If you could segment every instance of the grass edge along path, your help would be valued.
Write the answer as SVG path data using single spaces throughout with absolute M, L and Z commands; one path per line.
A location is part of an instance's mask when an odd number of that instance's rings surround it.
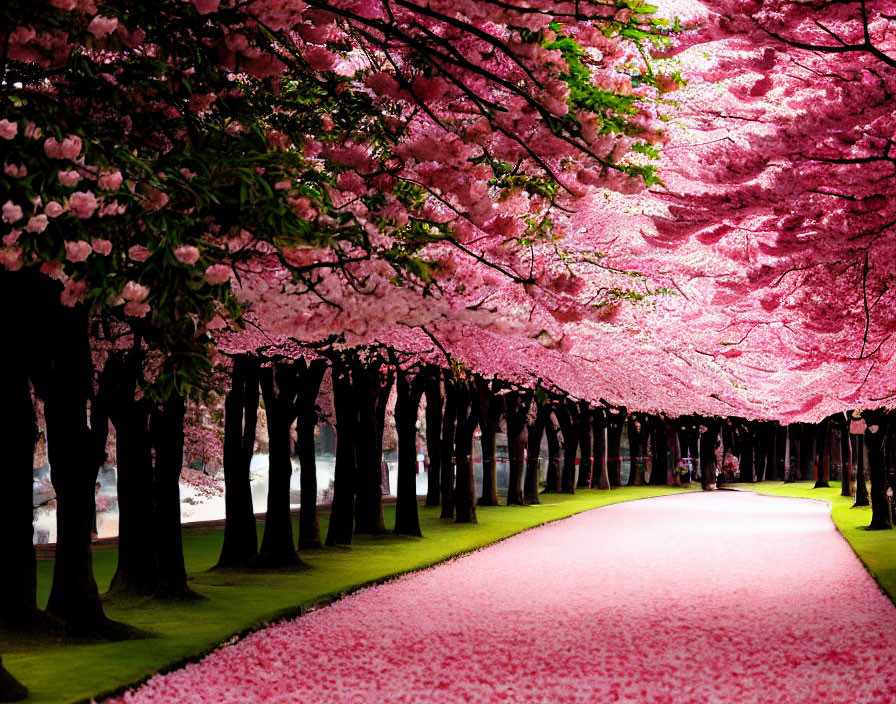
M 52 704 L 97 700 L 142 682 L 158 672 L 164 672 L 197 660 L 221 645 L 276 620 L 297 615 L 369 585 L 384 582 L 482 548 L 529 529 L 599 507 L 626 501 L 680 493 L 686 489 L 663 486 L 620 487 L 609 491 L 580 490 L 575 494 L 544 494 L 540 505 L 524 507 L 480 507 L 477 511 L 479 524 L 458 524 L 438 518 L 439 508 L 420 508 L 420 523 L 425 538 L 356 536 L 352 547 L 302 551 L 301 556 L 312 568 L 304 571 L 208 571 L 218 559 L 224 532 L 184 530 L 184 551 L 191 587 L 208 599 L 199 602 L 119 601 L 106 603 L 106 613 L 112 618 L 154 632 L 155 638 L 114 643 L 84 643 L 15 638 L 0 633 L 0 654 L 7 669 L 30 689 L 29 703 Z M 101 592 L 107 588 L 115 568 L 117 549 L 107 549 L 94 552 L 94 569 Z M 52 560 L 38 561 L 38 603 L 45 605 L 52 574 Z M 393 523 L 394 507 L 385 508 L 387 526 Z M 321 534 L 326 535 L 327 517 L 321 516 Z
M 853 507 L 854 498 L 840 496 L 841 487 L 838 481 L 831 481 L 828 488 L 813 488 L 815 481 L 802 481 L 791 483 L 776 481 L 725 485 L 729 488 L 769 495 L 820 500 L 831 504 L 831 517 L 840 534 L 845 538 L 868 571 L 891 601 L 896 605 L 896 530 L 869 531 L 867 527 L 871 521 L 871 507 Z

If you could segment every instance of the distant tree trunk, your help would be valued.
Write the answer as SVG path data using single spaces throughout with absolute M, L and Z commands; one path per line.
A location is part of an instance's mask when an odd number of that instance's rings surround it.
M 706 427 L 706 431 L 702 433 L 700 438 L 699 449 L 701 473 L 702 478 L 701 483 L 704 490 L 712 489 L 715 485 L 717 464 L 715 449 L 719 431 L 719 423 L 714 419 L 706 418 L 701 423 Z
M 554 420 L 549 416 L 545 425 L 545 432 L 548 449 L 548 465 L 546 475 L 546 484 L 542 493 L 556 493 L 560 491 L 560 446 L 557 429 Z M 552 414 L 555 412 L 552 406 Z
M 441 441 L 442 413 L 443 406 L 440 371 L 436 372 L 430 369 L 426 375 L 424 390 L 426 401 L 426 435 L 427 453 L 429 462 L 426 506 L 439 506 L 441 502 L 440 488 L 442 460 Z
M 481 495 L 478 501 L 479 506 L 498 506 L 496 455 L 496 432 L 499 425 L 503 405 L 500 397 L 494 395 L 493 382 L 477 376 L 473 381 L 476 392 L 475 402 L 479 404 L 480 426 L 481 435 L 480 440 L 482 459 L 482 480 Z
M 185 398 L 173 392 L 170 397 L 154 410 L 150 422 L 150 435 L 155 458 L 153 473 L 153 495 L 156 514 L 155 531 L 158 566 L 158 580 L 154 596 L 158 598 L 199 598 L 197 594 L 188 588 L 182 543 L 181 512 L 179 481 L 183 467 Z
M 318 419 L 317 400 L 322 382 L 328 366 L 326 360 L 316 359 L 310 362 L 303 359 L 298 362 L 299 370 L 299 391 L 297 401 L 297 450 L 300 467 L 300 505 L 298 546 L 300 550 L 319 548 L 321 544 L 317 507 L 318 489 L 316 473 L 315 431 Z
M 641 473 L 638 467 L 638 458 L 645 429 L 641 424 L 633 415 L 628 424 L 629 450 L 630 469 L 627 486 L 639 486 L 643 484 Z
M 9 673 L 2 664 L 2 659 L 0 659 L 0 702 L 16 702 L 25 699 L 28 695 L 28 690 Z
M 861 412 L 866 424 L 865 441 L 868 451 L 870 483 L 870 498 L 872 510 L 872 518 L 869 530 L 892 529 L 891 513 L 887 493 L 887 476 L 884 444 L 890 421 L 889 413 L 884 410 L 869 410 Z
M 801 461 L 800 468 L 801 478 L 806 479 L 815 476 L 815 469 L 814 465 L 815 455 L 815 428 L 807 424 L 801 424 L 801 442 L 800 453 Z
M 865 460 L 865 452 L 864 439 L 863 435 L 856 435 L 855 440 L 856 482 L 855 499 L 853 507 L 859 507 L 871 505 L 866 481 Z
M 594 455 L 592 439 L 592 410 L 588 401 L 582 401 L 579 405 L 578 420 L 579 418 L 578 429 L 580 454 L 579 469 L 576 484 L 576 488 L 590 488 L 594 471 Z
M 829 421 L 826 419 L 816 426 L 815 462 L 816 472 L 816 481 L 813 488 L 824 488 L 829 487 L 830 443 L 830 434 Z
M 337 438 L 334 477 L 334 487 L 330 519 L 326 541 L 326 546 L 351 545 L 354 520 L 354 490 L 357 480 L 357 468 L 355 435 L 358 431 L 358 418 L 359 410 L 355 401 L 355 390 L 352 383 L 351 370 L 340 358 L 333 358 L 332 381 Z
M 576 467 L 576 457 L 579 444 L 579 432 L 578 405 L 573 400 L 566 398 L 557 403 L 556 414 L 563 437 L 563 446 L 564 458 L 560 484 L 560 493 L 575 493 Z
M 442 458 L 441 465 L 441 518 L 454 518 L 455 512 L 455 468 L 456 464 L 455 451 L 455 444 L 457 428 L 458 391 L 453 385 L 450 371 L 444 371 L 445 405 L 442 422 L 441 447 Z
M 776 423 L 768 423 L 767 428 L 768 446 L 766 465 L 766 481 L 775 481 L 779 479 L 777 472 L 778 466 L 778 427 Z
M 785 481 L 790 482 L 794 482 L 798 478 L 800 463 L 800 443 L 799 428 L 798 424 L 792 424 L 787 427 L 788 439 L 789 461 L 785 470 Z
M 260 365 L 258 359 L 247 355 L 238 355 L 233 358 L 232 381 L 231 388 L 225 399 L 225 433 L 223 451 L 223 463 L 225 486 L 225 523 L 223 548 L 216 568 L 243 568 L 253 564 L 257 556 L 257 533 L 250 484 L 250 466 L 254 452 L 259 396 L 259 379 Z
M 382 430 L 384 426 L 385 408 L 394 379 L 392 374 L 382 375 L 383 358 L 377 357 L 363 361 L 356 357 L 352 361 L 352 385 L 354 404 L 358 411 L 356 430 L 353 435 L 355 447 L 356 468 L 355 519 L 355 534 L 381 535 L 386 532 L 382 504 Z M 416 445 L 413 453 L 416 461 Z
M 5 343 L 0 346 L 0 356 L 3 372 L 0 376 L 0 405 L 5 411 L 6 420 L 0 426 L 0 444 L 5 454 L 0 469 L 0 481 L 3 487 L 0 496 L 0 562 L 3 567 L 3 574 L 0 578 L 0 627 L 7 628 L 27 627 L 41 618 L 36 603 L 36 566 L 32 524 L 34 448 L 37 439 L 35 414 L 25 361 L 20 344 Z M 19 323 L 17 306 L 10 305 L 8 312 L 13 318 L 11 339 L 19 339 L 18 332 L 24 328 Z M 10 272 L 1 272 L 0 283 L 6 283 Z M 5 678 L 0 670 L 0 694 Z M 5 295 L 2 300 L 11 301 L 10 297 Z
M 661 416 L 653 416 L 651 420 L 653 434 L 652 465 L 650 479 L 650 485 L 664 485 L 668 484 L 668 455 L 666 431 L 666 424 L 664 420 Z
M 528 453 L 526 472 L 524 480 L 524 501 L 530 505 L 539 504 L 539 465 L 541 454 L 541 446 L 546 426 L 550 421 L 551 408 L 549 404 L 539 405 L 534 421 L 529 428 L 527 443 L 527 455 Z
M 532 392 L 528 390 L 515 390 L 507 394 L 505 400 L 509 467 L 507 505 L 525 505 L 522 485 L 524 466 L 524 445 L 521 441 L 521 437 L 526 431 L 526 420 L 532 399 Z
M 754 450 L 755 460 L 754 458 L 756 481 L 767 481 L 767 473 L 769 450 L 769 437 L 767 423 L 763 422 L 757 422 L 753 424 Z
M 474 392 L 469 382 L 460 382 L 458 388 L 457 411 L 457 424 L 455 444 L 456 469 L 457 473 L 456 479 L 455 498 L 456 523 L 477 523 L 475 499 L 475 482 L 472 459 L 473 436 L 479 421 L 478 406 L 474 400 Z
M 751 421 L 746 421 L 741 429 L 741 454 L 739 462 L 739 471 L 740 475 L 739 479 L 741 482 L 752 483 L 755 481 L 755 465 L 754 458 L 755 454 L 754 439 L 754 434 Z
M 624 415 L 620 415 L 608 413 L 607 438 L 607 454 L 608 476 L 611 487 L 617 487 L 621 485 L 621 439 L 624 427 Z
M 290 429 L 298 414 L 299 370 L 297 365 L 278 362 L 260 370 L 260 384 L 266 412 L 269 444 L 269 475 L 266 513 L 263 537 L 256 564 L 266 568 L 296 567 L 301 563 L 296 552 L 290 512 L 290 487 L 292 471 Z
M 607 449 L 607 428 L 606 411 L 597 408 L 592 414 L 592 419 L 594 443 L 593 451 L 594 459 L 591 487 L 605 490 L 609 490 L 611 486 L 608 472 Z
M 418 410 L 424 387 L 424 375 L 415 373 L 411 379 L 396 361 L 397 377 L 397 397 L 395 411 L 395 420 L 398 437 L 398 486 L 395 519 L 395 533 L 405 535 L 422 536 L 419 521 L 416 487 L 416 425 Z
M 848 497 L 852 497 L 854 494 L 852 479 L 853 465 L 852 448 L 850 440 L 850 424 L 848 415 L 845 413 L 843 421 L 840 425 L 840 444 L 841 466 L 841 496 Z

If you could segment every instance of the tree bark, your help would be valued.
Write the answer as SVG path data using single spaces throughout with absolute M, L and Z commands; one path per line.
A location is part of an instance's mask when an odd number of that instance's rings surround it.
M 426 401 L 426 436 L 427 452 L 429 464 L 428 469 L 426 506 L 439 506 L 441 502 L 441 469 L 442 465 L 441 438 L 442 417 L 443 407 L 440 370 L 434 371 L 430 369 L 426 375 L 424 390 Z
M 28 692 L 27 688 L 17 681 L 5 668 L 2 664 L 2 659 L 0 659 L 0 702 L 15 702 L 23 700 L 28 696 Z
M 457 424 L 455 444 L 456 470 L 455 505 L 455 523 L 477 523 L 475 500 L 475 484 L 473 471 L 472 454 L 473 436 L 479 421 L 478 407 L 473 398 L 474 391 L 469 382 L 460 382 L 458 388 L 457 411 Z
M 269 470 L 266 512 L 263 536 L 256 563 L 258 567 L 271 568 L 298 567 L 301 563 L 295 548 L 290 509 L 290 485 L 292 472 L 290 428 L 297 415 L 297 405 L 299 389 L 298 369 L 296 365 L 282 362 L 277 362 L 260 370 L 260 385 L 267 418 L 269 454 Z
M 739 468 L 740 477 L 739 478 L 741 482 L 752 483 L 756 480 L 755 454 L 753 423 L 747 420 L 742 427 L 741 432 L 741 452 Z
M 410 380 L 408 373 L 397 364 L 397 397 L 395 411 L 395 420 L 398 439 L 398 462 L 397 497 L 395 519 L 395 533 L 404 535 L 423 536 L 420 528 L 416 490 L 416 425 L 418 410 L 424 386 L 424 378 L 422 374 L 415 374 Z
M 321 542 L 317 509 L 318 486 L 316 474 L 315 431 L 318 419 L 317 403 L 320 387 L 327 369 L 327 362 L 322 359 L 316 359 L 310 362 L 299 360 L 299 392 L 297 402 L 297 450 L 300 467 L 300 503 L 298 548 L 302 550 L 320 548 Z
M 473 381 L 476 392 L 476 401 L 479 405 L 480 425 L 481 434 L 480 441 L 482 456 L 482 482 L 481 495 L 478 501 L 479 506 L 498 506 L 497 483 L 496 450 L 496 432 L 499 425 L 503 404 L 500 397 L 495 396 L 493 386 L 496 382 L 492 382 L 477 376 Z M 508 427 L 508 447 L 510 442 Z
M 529 429 L 527 443 L 527 455 L 528 453 L 526 472 L 524 480 L 524 501 L 530 505 L 539 504 L 539 466 L 541 454 L 541 447 L 546 425 L 550 420 L 551 408 L 549 404 L 540 405 L 534 420 Z
M 548 465 L 546 475 L 546 484 L 542 493 L 558 493 L 560 490 L 560 444 L 558 436 L 557 427 L 553 419 L 549 416 L 545 425 L 545 431 L 548 449 Z M 551 413 L 554 414 L 555 410 L 552 403 Z
M 558 420 L 563 438 L 563 451 L 564 455 L 562 472 L 560 479 L 560 492 L 574 494 L 576 481 L 576 458 L 579 445 L 579 433 L 578 404 L 571 399 L 567 398 L 561 400 L 557 403 L 555 413 Z
M 841 477 L 841 496 L 850 497 L 854 496 L 853 480 L 852 482 L 853 465 L 852 448 L 850 440 L 850 423 L 848 414 L 844 414 L 843 422 L 839 424 L 840 430 Z
M 602 409 L 595 409 L 591 415 L 594 441 L 593 452 L 594 457 L 591 488 L 609 490 L 611 485 L 609 480 L 607 456 L 607 429 L 606 412 Z
M 855 499 L 853 507 L 870 506 L 870 501 L 866 480 L 864 435 L 855 435 L 856 476 Z
M 260 366 L 257 358 L 245 354 L 233 357 L 232 384 L 225 400 L 225 433 L 223 451 L 223 463 L 225 486 L 225 522 L 223 547 L 216 568 L 242 568 L 251 566 L 257 558 L 257 532 L 250 483 L 250 465 L 254 453 L 259 397 L 259 376 Z
M 866 424 L 866 428 L 864 437 L 868 452 L 870 483 L 870 499 L 872 510 L 872 519 L 868 530 L 887 530 L 892 528 L 891 512 L 887 495 L 887 482 L 884 443 L 890 421 L 889 414 L 886 410 L 869 410 L 861 412 Z
M 830 443 L 830 438 L 829 421 L 826 419 L 816 426 L 815 457 L 816 477 L 816 481 L 813 488 L 824 488 L 829 487 Z
M 350 368 L 341 359 L 335 358 L 333 362 L 333 391 L 336 420 L 336 432 L 337 438 L 334 477 L 334 487 L 329 526 L 326 541 L 326 546 L 349 545 L 352 541 L 354 518 L 354 490 L 357 479 L 356 445 L 353 438 L 358 428 L 358 410 L 355 400 Z
M 455 512 L 454 500 L 455 492 L 455 444 L 457 428 L 458 391 L 452 383 L 452 378 L 449 371 L 444 371 L 445 406 L 442 421 L 441 444 L 441 518 L 454 518 Z
M 624 427 L 624 412 L 620 414 L 608 413 L 607 418 L 607 456 L 608 476 L 610 487 L 617 487 L 621 485 L 621 471 L 622 467 L 621 452 L 621 440 Z
M 715 448 L 719 432 L 719 422 L 713 419 L 704 419 L 703 424 L 707 429 L 702 434 L 700 438 L 700 446 L 699 450 L 701 473 L 702 478 L 701 482 L 703 490 L 710 490 L 715 487 L 717 462 L 715 452 Z
M 580 458 L 578 475 L 576 483 L 577 488 L 590 488 L 594 470 L 594 455 L 592 443 L 592 411 L 589 403 L 584 401 L 579 404 L 579 427 L 578 432 L 579 436 Z
M 633 416 L 628 423 L 629 451 L 630 469 L 627 486 L 639 486 L 643 484 L 641 473 L 638 467 L 638 458 L 644 433 L 644 426 Z
M 532 391 L 515 390 L 507 394 L 505 404 L 509 465 L 507 505 L 526 505 L 522 486 L 524 467 L 523 450 L 525 446 L 521 441 L 521 437 L 526 431 L 526 420 L 532 397 Z
M 650 485 L 664 485 L 668 484 L 668 456 L 666 426 L 664 419 L 660 416 L 654 416 L 651 423 L 653 432 L 652 465 L 650 480 Z
M 381 535 L 386 532 L 382 502 L 382 424 L 377 421 L 382 406 L 383 415 L 394 378 L 391 373 L 384 379 L 381 373 L 383 361 L 380 357 L 367 361 L 355 360 L 352 366 L 352 384 L 354 404 L 358 410 L 357 421 L 357 431 L 353 433 L 357 471 L 357 484 L 355 502 L 355 534 Z

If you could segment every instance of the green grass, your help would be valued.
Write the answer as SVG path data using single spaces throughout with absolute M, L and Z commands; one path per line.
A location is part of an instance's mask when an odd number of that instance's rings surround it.
M 853 508 L 854 498 L 840 496 L 840 483 L 832 481 L 829 488 L 813 489 L 814 481 L 792 483 L 774 482 L 761 482 L 754 484 L 739 484 L 727 485 L 733 488 L 756 491 L 760 493 L 780 496 L 817 499 L 831 503 L 832 519 L 839 530 L 853 548 L 857 555 L 890 598 L 896 604 L 896 530 L 875 531 L 865 530 L 871 521 L 871 506 Z
M 86 700 L 143 680 L 151 674 L 198 657 L 237 634 L 241 634 L 315 604 L 326 603 L 361 586 L 419 569 L 479 548 L 538 525 L 612 503 L 682 492 L 671 487 L 630 487 L 610 491 L 584 490 L 572 495 L 546 495 L 539 506 L 479 508 L 477 525 L 460 525 L 438 519 L 439 509 L 420 508 L 423 539 L 391 536 L 358 538 L 351 547 L 302 552 L 302 557 L 312 568 L 301 572 L 207 572 L 217 561 L 223 537 L 222 531 L 184 534 L 184 551 L 191 587 L 208 599 L 197 602 L 119 601 L 105 605 L 109 617 L 155 633 L 155 638 L 113 643 L 78 643 L 32 639 L 13 640 L 0 634 L 0 654 L 7 669 L 32 691 L 27 702 L 58 703 Z M 101 591 L 107 589 L 116 565 L 115 549 L 95 550 L 95 572 Z M 39 601 L 44 604 L 47 600 L 53 562 L 38 562 Z M 394 509 L 386 508 L 387 526 L 394 520 Z M 327 517 L 322 517 L 321 528 L 325 535 Z

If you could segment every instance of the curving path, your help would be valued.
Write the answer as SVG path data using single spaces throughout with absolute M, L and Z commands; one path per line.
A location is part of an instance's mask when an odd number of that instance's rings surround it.
M 116 702 L 304 702 L 311 703 L 532 702 L 626 702 L 632 704 L 895 704 L 896 692 L 896 613 L 829 519 L 829 506 L 821 502 L 729 492 L 672 496 L 613 505 L 535 529 L 455 561 L 356 594 L 296 620 L 272 626 L 179 671 L 156 678 Z

